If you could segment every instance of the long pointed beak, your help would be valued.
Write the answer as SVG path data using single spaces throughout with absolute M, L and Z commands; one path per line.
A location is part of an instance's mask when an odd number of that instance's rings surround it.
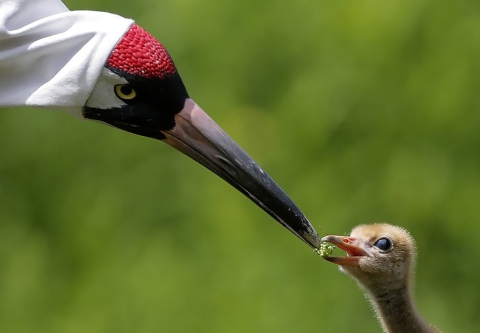
M 318 235 L 305 216 L 280 187 L 255 162 L 192 100 L 188 98 L 182 111 L 175 115 L 175 125 L 173 129 L 161 132 L 167 137 L 163 141 L 187 155 L 219 176 L 245 195 L 276 220 L 311 247 L 317 248 L 320 243 Z
M 364 256 L 368 256 L 368 254 L 361 246 L 357 238 L 351 237 L 329 235 L 324 237 L 323 237 L 321 241 L 330 243 L 336 246 L 346 252 L 348 256 L 344 257 L 332 256 L 328 256 L 324 257 L 324 259 L 335 264 L 343 266 L 350 266 L 359 267 L 359 263 L 360 259 Z

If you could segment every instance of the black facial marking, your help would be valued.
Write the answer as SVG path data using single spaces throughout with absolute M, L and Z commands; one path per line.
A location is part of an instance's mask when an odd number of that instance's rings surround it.
M 183 109 L 188 94 L 178 73 L 162 78 L 146 78 L 129 74 L 114 68 L 106 67 L 128 81 L 128 84 L 119 87 L 121 94 L 129 96 L 134 90 L 135 96 L 130 99 L 120 97 L 126 105 L 118 108 L 101 109 L 88 107 L 84 107 L 83 111 L 85 118 L 104 122 L 118 128 L 135 134 L 158 139 L 165 139 L 165 137 L 160 131 L 171 130 L 175 125 L 174 116 Z

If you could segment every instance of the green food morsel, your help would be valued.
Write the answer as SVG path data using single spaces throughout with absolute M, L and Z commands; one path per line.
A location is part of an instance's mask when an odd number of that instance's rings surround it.
M 330 256 L 335 248 L 335 246 L 331 244 L 326 242 L 322 242 L 319 248 L 314 250 L 321 256 L 324 257 Z

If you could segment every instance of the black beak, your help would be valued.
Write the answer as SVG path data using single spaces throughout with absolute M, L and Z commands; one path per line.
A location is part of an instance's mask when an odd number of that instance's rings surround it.
M 192 158 L 219 176 L 245 195 L 281 224 L 302 240 L 313 248 L 317 248 L 321 244 L 318 235 L 305 216 L 286 194 L 230 137 L 191 99 L 187 98 L 183 110 L 175 115 L 175 125 L 172 130 L 161 131 L 167 137 L 163 141 Z

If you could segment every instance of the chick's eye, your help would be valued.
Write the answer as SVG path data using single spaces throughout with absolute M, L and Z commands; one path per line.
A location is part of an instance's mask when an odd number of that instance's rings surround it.
M 374 243 L 374 247 L 375 246 L 381 250 L 386 251 L 390 249 L 391 249 L 392 245 L 390 240 L 387 238 L 380 238 Z
M 120 99 L 125 100 L 130 100 L 136 97 L 136 93 L 135 90 L 128 85 L 122 85 L 118 84 L 120 85 L 115 85 L 114 89 L 115 93 Z

